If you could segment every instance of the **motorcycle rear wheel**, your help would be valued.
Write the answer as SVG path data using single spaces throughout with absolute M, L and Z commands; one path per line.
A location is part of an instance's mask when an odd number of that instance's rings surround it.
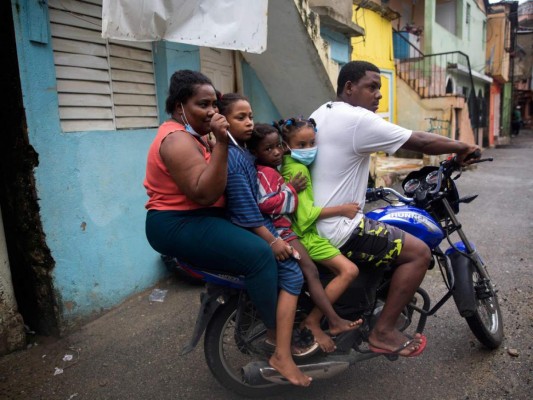
M 254 398 L 258 398 L 280 394 L 289 390 L 290 386 L 282 386 L 272 383 L 256 386 L 249 385 L 243 382 L 242 367 L 251 362 L 265 359 L 249 350 L 253 346 L 264 340 L 266 332 L 266 328 L 259 318 L 255 309 L 250 302 L 243 314 L 240 326 L 240 335 L 236 334 L 237 299 L 235 298 L 220 307 L 212 318 L 205 332 L 204 345 L 204 350 L 206 361 L 211 372 L 221 385 L 230 390 L 243 396 Z
M 471 265 L 472 271 L 472 277 L 477 305 L 474 314 L 465 318 L 471 330 L 479 341 L 485 346 L 490 349 L 495 349 L 499 347 L 503 340 L 503 320 L 496 292 L 494 291 L 490 280 L 483 282 L 479 273 Z M 487 288 L 491 295 L 487 296 L 483 288 Z

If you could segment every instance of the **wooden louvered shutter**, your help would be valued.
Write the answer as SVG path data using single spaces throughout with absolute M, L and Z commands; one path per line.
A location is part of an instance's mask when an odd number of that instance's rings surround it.
M 95 130 L 108 130 L 158 127 L 158 119 L 153 62 L 151 43 L 110 40 L 103 39 L 101 35 L 102 0 L 49 0 L 49 12 L 55 63 L 61 125 L 64 132 Z

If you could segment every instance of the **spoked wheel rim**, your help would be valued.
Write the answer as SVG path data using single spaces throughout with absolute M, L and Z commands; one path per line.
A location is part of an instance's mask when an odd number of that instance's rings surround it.
M 472 281 L 476 303 L 476 309 L 473 315 L 465 317 L 468 324 L 471 330 L 479 341 L 485 346 L 490 349 L 496 349 L 502 344 L 504 335 L 503 330 L 503 323 L 502 316 L 497 296 L 488 277 L 484 277 L 477 271 L 472 271 Z
M 222 335 L 220 337 L 218 349 L 221 362 L 228 373 L 233 379 L 241 384 L 257 389 L 272 387 L 277 385 L 272 383 L 263 385 L 247 385 L 243 380 L 242 367 L 253 361 L 263 361 L 267 358 L 255 353 L 258 352 L 257 347 L 263 343 L 266 337 L 266 328 L 259 318 L 254 308 L 247 310 L 241 318 L 240 336 L 236 333 L 237 325 L 236 321 L 237 311 L 235 310 L 226 321 L 223 327 Z
M 496 334 L 500 328 L 499 324 L 500 324 L 499 318 L 498 311 L 495 304 L 496 299 L 496 295 L 490 283 L 491 282 L 483 283 L 480 276 L 477 272 L 473 272 L 473 280 L 476 287 L 479 285 L 488 285 L 488 289 L 490 290 L 491 294 L 488 298 L 479 298 L 479 296 L 476 296 L 478 315 L 481 321 L 488 331 L 492 334 Z

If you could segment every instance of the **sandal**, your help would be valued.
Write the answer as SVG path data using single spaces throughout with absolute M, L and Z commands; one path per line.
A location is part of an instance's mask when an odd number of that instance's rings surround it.
M 420 355 L 425 349 L 427 344 L 427 339 L 425 335 L 421 335 L 420 339 L 421 341 L 419 345 L 418 349 L 414 350 L 410 353 L 404 356 L 399 354 L 402 350 L 407 348 L 411 345 L 416 342 L 417 339 L 411 338 L 404 343 L 396 349 L 392 351 L 380 348 L 374 346 L 369 343 L 369 348 L 372 352 L 380 354 L 387 356 L 395 355 L 409 358 L 410 357 L 415 357 Z
M 319 344 L 315 342 L 315 343 L 310 346 L 304 347 L 300 347 L 292 345 L 291 348 L 291 353 L 294 358 L 302 358 L 310 356 L 316 354 L 320 349 Z M 276 348 L 276 344 L 271 342 L 269 339 L 265 339 L 264 343 L 265 351 L 270 355 L 274 353 Z
M 295 328 L 293 331 L 291 343 L 291 353 L 294 358 L 301 358 L 308 357 L 317 353 L 320 349 L 319 344 L 315 342 L 314 337 L 311 331 L 307 328 L 299 329 L 301 328 Z M 264 340 L 265 350 L 270 353 L 274 353 L 277 344 L 271 342 L 268 338 Z

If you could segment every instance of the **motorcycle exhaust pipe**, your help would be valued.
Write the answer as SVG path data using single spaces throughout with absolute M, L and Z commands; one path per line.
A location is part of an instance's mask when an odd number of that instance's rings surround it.
M 265 361 L 256 361 L 248 364 L 242 368 L 243 377 L 243 381 L 248 384 L 253 386 L 262 385 L 270 383 L 283 384 L 289 384 L 288 380 L 280 374 Z M 326 379 L 345 371 L 350 365 L 350 361 L 326 361 L 302 365 L 298 365 L 299 369 L 305 374 L 313 378 L 313 380 L 322 379 Z

